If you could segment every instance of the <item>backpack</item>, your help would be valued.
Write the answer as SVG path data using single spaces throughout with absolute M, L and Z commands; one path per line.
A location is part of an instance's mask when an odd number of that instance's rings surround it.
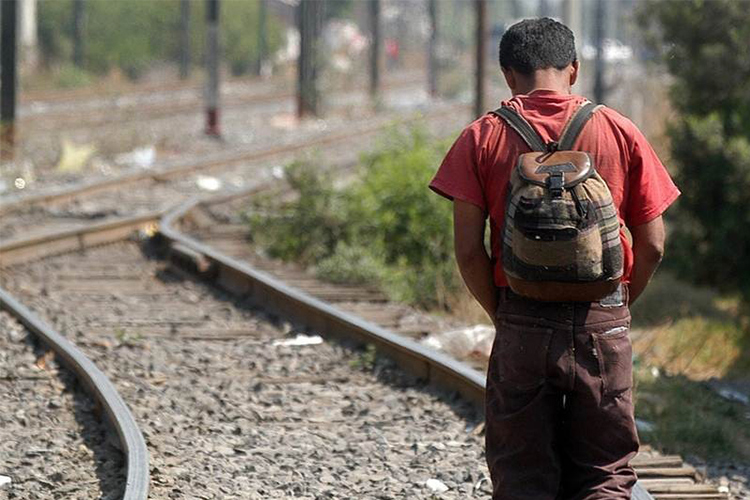
M 502 264 L 511 290 L 519 295 L 541 301 L 597 301 L 615 291 L 619 285 L 623 272 L 623 250 L 620 238 L 620 224 L 609 188 L 597 172 L 591 156 L 586 152 L 572 150 L 573 144 L 593 113 L 600 107 L 587 101 L 577 111 L 566 125 L 558 142 L 545 143 L 528 122 L 512 108 L 505 106 L 493 111 L 522 137 L 533 152 L 520 154 L 510 177 L 502 239 Z

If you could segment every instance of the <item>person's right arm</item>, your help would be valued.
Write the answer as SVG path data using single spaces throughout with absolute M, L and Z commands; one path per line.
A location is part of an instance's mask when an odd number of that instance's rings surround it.
M 660 263 L 664 254 L 665 230 L 662 217 L 659 216 L 646 223 L 629 228 L 633 239 L 633 246 L 634 262 L 631 274 L 629 290 L 631 305 L 642 294 Z

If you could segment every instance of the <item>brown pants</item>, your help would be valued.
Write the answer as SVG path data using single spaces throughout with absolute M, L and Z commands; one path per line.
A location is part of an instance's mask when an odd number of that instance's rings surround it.
M 629 337 L 630 314 L 627 305 L 627 289 L 623 286 L 614 294 L 597 303 L 544 303 L 518 297 L 506 288 L 501 289 L 496 317 L 497 331 L 489 364 L 486 400 L 486 455 L 493 485 L 493 500 L 602 500 L 629 499 L 637 477 L 629 464 L 639 445 L 634 419 L 632 397 L 632 348 Z

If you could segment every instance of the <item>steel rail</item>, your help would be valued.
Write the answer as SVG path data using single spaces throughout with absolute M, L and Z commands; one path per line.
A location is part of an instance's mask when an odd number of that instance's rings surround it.
M 148 496 L 150 479 L 148 450 L 143 436 L 131 412 L 112 384 L 103 372 L 73 344 L 45 323 L 6 291 L 0 288 L 0 308 L 4 309 L 14 316 L 25 326 L 55 352 L 56 356 L 66 365 L 87 388 L 89 393 L 105 412 L 110 423 L 114 427 L 126 459 L 126 480 L 123 500 L 146 500 Z
M 245 162 L 262 160 L 279 155 L 293 153 L 309 148 L 331 144 L 352 138 L 353 132 L 349 130 L 301 142 L 227 155 L 214 155 L 202 161 L 162 168 L 161 170 L 131 172 L 111 178 L 68 187 L 54 188 L 36 194 L 17 197 L 0 204 L 0 215 L 23 208 L 49 203 L 58 203 L 73 199 L 82 195 L 89 195 L 137 183 L 151 180 L 161 182 L 199 171 L 203 172 L 234 165 Z M 354 131 L 359 135 L 372 133 L 386 128 L 394 123 L 407 124 L 426 116 L 433 118 L 455 114 L 457 110 L 463 110 L 468 107 L 464 104 L 454 104 L 436 112 L 431 112 L 427 115 L 418 114 L 412 117 L 395 122 L 379 123 L 365 126 Z
M 211 269 L 210 274 L 219 286 L 231 292 L 242 295 L 283 317 L 295 320 L 318 331 L 361 344 L 371 344 L 398 363 L 401 368 L 443 389 L 455 390 L 464 398 L 478 405 L 483 404 L 486 385 L 485 375 L 466 364 L 335 307 L 311 296 L 243 262 L 238 261 L 182 233 L 175 226 L 192 211 L 207 203 L 213 204 L 210 198 L 189 200 L 165 215 L 161 221 L 159 231 L 171 248 L 174 259 L 190 263 L 197 271 Z M 632 492 L 632 500 L 654 500 L 641 484 L 637 483 Z
M 164 212 L 158 211 L 142 215 L 95 224 L 80 228 L 67 230 L 11 243 L 0 245 L 0 268 L 22 262 L 27 262 L 48 256 L 78 250 L 83 250 L 90 247 L 118 241 L 127 238 L 135 231 L 152 227 L 155 228 Z

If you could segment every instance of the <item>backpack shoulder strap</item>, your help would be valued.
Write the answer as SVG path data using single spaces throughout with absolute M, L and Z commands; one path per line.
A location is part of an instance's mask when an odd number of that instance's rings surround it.
M 563 151 L 571 150 L 575 142 L 585 125 L 591 117 L 602 105 L 598 105 L 587 100 L 573 115 L 566 125 L 560 137 L 557 149 Z
M 514 109 L 508 106 L 502 106 L 492 112 L 504 120 L 511 128 L 517 132 L 530 148 L 534 151 L 538 151 L 542 152 L 547 150 L 547 147 L 542 139 L 525 118 L 524 118 Z

